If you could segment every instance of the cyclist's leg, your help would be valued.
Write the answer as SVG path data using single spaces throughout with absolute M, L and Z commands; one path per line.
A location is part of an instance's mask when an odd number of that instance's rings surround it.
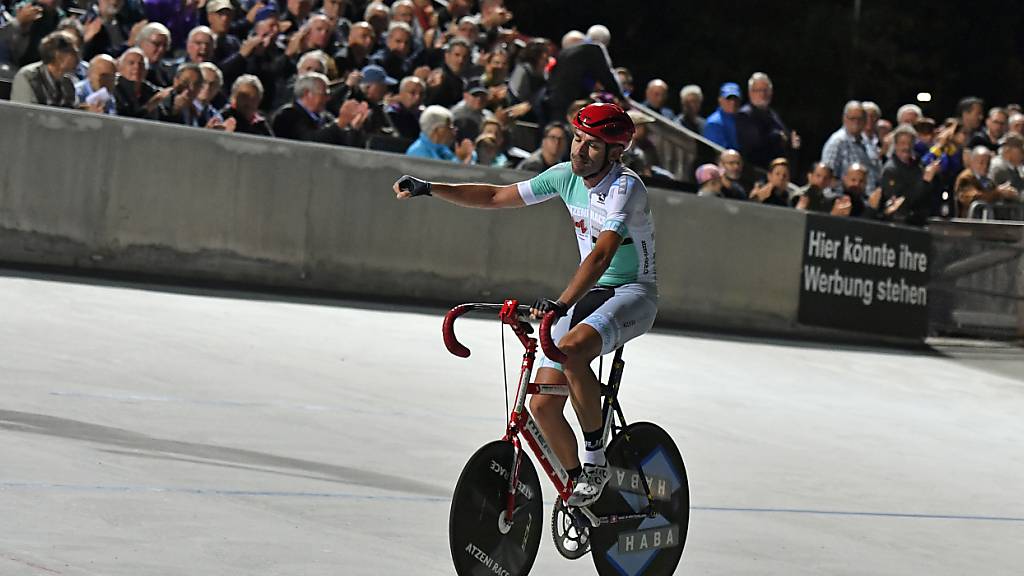
M 530 410 L 556 455 L 566 470 L 570 471 L 580 466 L 576 436 L 564 414 L 566 397 L 557 395 L 533 395 L 530 400 Z M 541 367 L 538 371 L 535 383 L 543 384 L 568 385 L 565 375 L 554 367 Z
M 614 294 L 572 329 L 557 343 L 568 358 L 563 367 L 570 385 L 571 397 L 581 425 L 586 445 L 584 452 L 584 472 L 568 503 L 579 506 L 587 506 L 598 499 L 608 478 L 603 442 L 603 424 L 601 410 L 600 384 L 590 367 L 591 361 L 599 355 L 608 353 L 651 328 L 657 311 L 657 291 L 654 285 L 628 284 L 614 289 Z
M 588 431 L 598 430 L 603 426 L 601 410 L 600 384 L 590 365 L 593 360 L 601 353 L 602 345 L 601 336 L 592 326 L 582 323 L 574 327 L 559 343 L 559 347 L 567 357 L 567 361 L 562 365 L 569 384 L 572 403 L 583 430 Z

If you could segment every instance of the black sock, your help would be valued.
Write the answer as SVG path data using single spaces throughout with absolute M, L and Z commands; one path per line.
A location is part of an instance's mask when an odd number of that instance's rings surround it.
M 585 444 L 585 449 L 591 451 L 598 450 L 603 448 L 603 428 L 598 429 L 590 432 L 584 431 L 583 433 Z
M 577 480 L 582 473 L 583 469 L 581 464 L 571 469 L 567 470 L 568 475 L 570 480 L 574 481 Z

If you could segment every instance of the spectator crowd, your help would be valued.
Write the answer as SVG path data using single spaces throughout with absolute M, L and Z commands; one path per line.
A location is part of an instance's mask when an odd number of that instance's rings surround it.
M 459 163 L 513 167 L 539 172 L 568 158 L 571 117 L 592 101 L 643 102 L 629 113 L 638 129 L 623 161 L 647 180 L 671 182 L 680 177 L 662 165 L 653 123 L 669 124 L 698 135 L 724 150 L 692 172 L 701 194 L 853 217 L 922 223 L 929 217 L 968 216 L 974 204 L 1018 206 L 1024 183 L 1024 116 L 1018 104 L 989 108 L 978 98 L 963 98 L 951 118 L 930 119 L 914 104 L 903 105 L 890 120 L 874 102 L 849 101 L 842 109 L 841 122 L 805 175 L 796 173 L 801 140 L 772 107 L 773 85 L 769 76 L 757 71 L 744 84 L 729 81 L 717 88 L 717 108 L 704 118 L 704 92 L 696 83 L 682 86 L 674 103 L 667 81 L 649 79 L 640 98 L 629 68 L 613 67 L 607 48 L 613 39 L 604 25 L 567 33 L 558 41 L 527 36 L 512 26 L 513 15 L 500 0 L 390 0 L 0 0 L 0 67 L 12 74 L 11 101 L 81 109 L 94 113 L 144 118 L 200 128 L 392 151 Z M 539 127 L 529 138 L 516 131 L 523 121 Z M 761 180 L 751 166 L 765 170 Z

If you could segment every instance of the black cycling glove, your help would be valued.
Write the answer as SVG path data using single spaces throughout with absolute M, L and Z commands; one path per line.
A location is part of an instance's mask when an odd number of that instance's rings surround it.
M 431 195 L 431 183 L 414 177 L 409 175 L 403 175 L 397 182 L 399 190 L 410 192 L 411 196 Z
M 543 298 L 537 300 L 531 308 L 534 310 L 538 311 L 541 316 L 553 311 L 557 313 L 556 316 L 559 317 L 565 316 L 568 310 L 568 305 L 558 300 L 554 300 Z

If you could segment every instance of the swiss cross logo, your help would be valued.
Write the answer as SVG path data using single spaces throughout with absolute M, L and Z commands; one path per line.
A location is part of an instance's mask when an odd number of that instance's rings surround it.
M 574 222 L 574 226 L 578 229 L 580 233 L 585 235 L 588 229 L 585 222 L 585 219 L 581 218 L 580 220 Z

